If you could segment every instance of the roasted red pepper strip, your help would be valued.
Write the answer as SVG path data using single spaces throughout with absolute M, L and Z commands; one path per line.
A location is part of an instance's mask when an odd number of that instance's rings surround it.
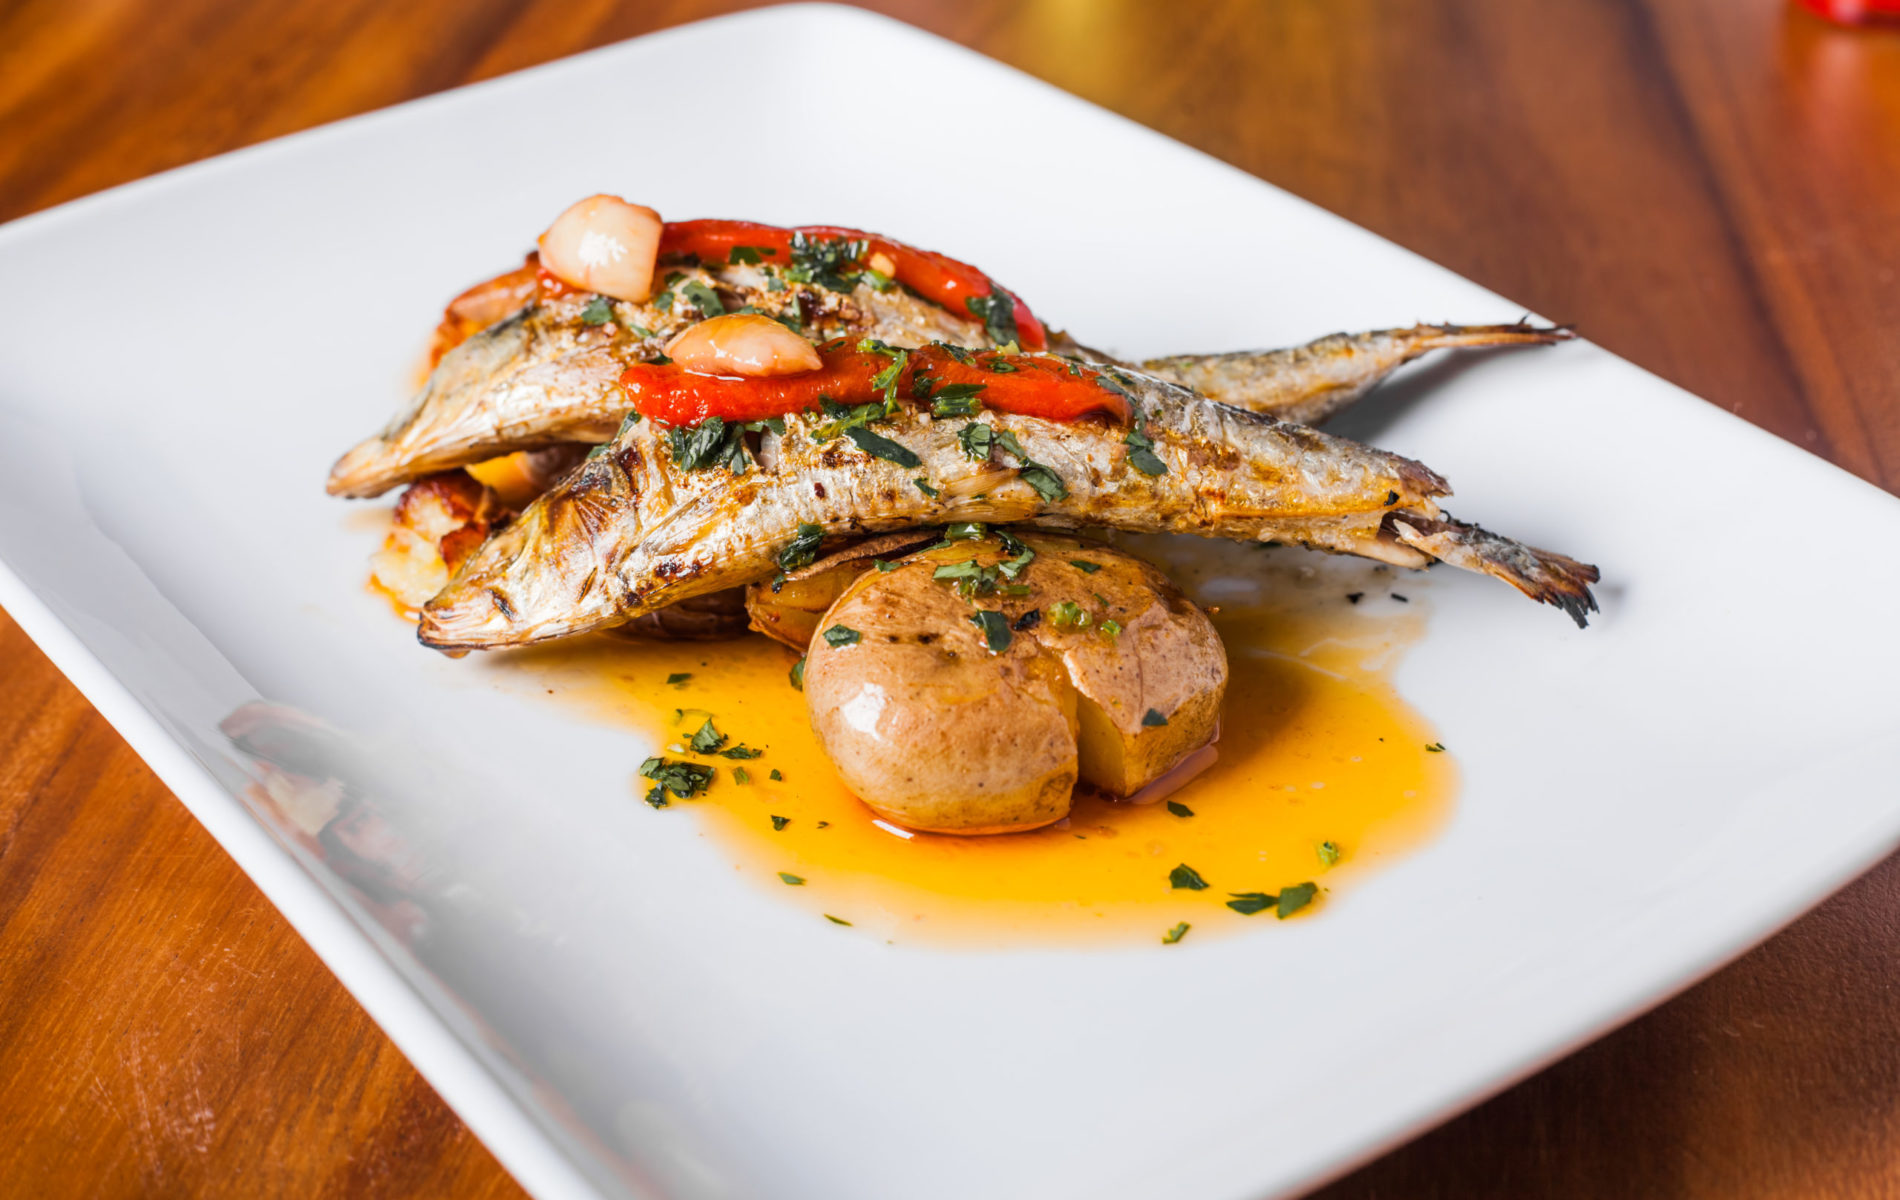
M 748 422 L 818 409 L 821 397 L 849 406 L 880 400 L 884 393 L 872 381 L 893 363 L 890 354 L 858 350 L 854 344 L 839 339 L 820 348 L 823 364 L 818 370 L 797 375 L 748 379 L 697 374 L 673 364 L 634 364 L 620 378 L 635 409 L 644 417 L 669 425 L 692 425 L 715 416 L 731 422 Z M 1125 422 L 1132 413 L 1126 397 L 1102 384 L 1099 371 L 1063 359 L 967 351 L 968 364 L 939 345 L 912 350 L 896 382 L 896 395 L 903 401 L 924 405 L 916 378 L 924 377 L 927 395 L 949 384 L 981 385 L 976 397 L 983 408 L 1053 420 L 1071 420 L 1099 411 Z
M 867 246 L 865 258 L 880 252 L 892 259 L 895 280 L 961 317 L 975 317 L 967 303 L 971 299 L 982 301 L 998 290 L 1010 297 L 1020 346 L 1036 351 L 1047 347 L 1046 330 L 1024 302 L 975 267 L 936 252 L 920 249 L 868 232 L 841 227 L 821 226 L 785 228 L 744 221 L 708 219 L 666 223 L 659 250 L 661 255 L 693 255 L 705 263 L 726 264 L 734 247 L 746 246 L 775 253 L 762 254 L 762 261 L 782 266 L 789 265 L 793 234 L 802 234 L 809 240 L 863 241 Z

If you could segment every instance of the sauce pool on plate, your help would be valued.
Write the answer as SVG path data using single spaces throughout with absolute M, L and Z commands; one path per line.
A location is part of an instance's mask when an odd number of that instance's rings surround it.
M 975 946 L 1182 942 L 1272 930 L 1285 891 L 1291 908 L 1311 882 L 1317 889 L 1293 919 L 1323 911 L 1331 891 L 1415 846 L 1442 824 L 1455 787 L 1455 769 L 1428 724 L 1396 693 L 1389 674 L 1424 626 L 1421 579 L 1357 563 L 1182 538 L 1121 538 L 1118 544 L 1160 565 L 1192 596 L 1212 609 L 1232 665 L 1216 762 L 1177 791 L 1148 803 L 1130 805 L 1081 792 L 1067 821 L 1035 832 L 984 837 L 915 834 L 881 823 L 842 786 L 810 730 L 803 696 L 787 680 L 795 655 L 759 635 L 721 643 L 584 641 L 506 660 L 502 668 L 640 732 L 658 755 L 713 766 L 716 779 L 705 792 L 652 813 L 652 819 L 694 821 L 730 855 L 741 874 L 779 900 L 891 942 Z M 682 751 L 709 717 L 726 743 L 764 751 L 750 760 Z M 649 787 L 636 778 L 630 804 Z

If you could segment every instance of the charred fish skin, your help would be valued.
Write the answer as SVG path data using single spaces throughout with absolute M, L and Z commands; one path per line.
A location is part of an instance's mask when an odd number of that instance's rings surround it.
M 637 421 L 480 549 L 424 611 L 419 639 L 445 651 L 519 645 L 609 627 L 689 597 L 757 581 L 803 563 L 782 556 L 802 537 L 861 535 L 961 521 L 1081 526 L 1293 543 L 1415 567 L 1428 565 L 1446 482 L 1421 464 L 1312 429 L 1212 402 L 1164 381 L 1126 372 L 1159 473 L 1149 474 L 1125 429 L 1093 419 L 1064 423 L 996 412 L 938 420 L 909 407 L 875 425 L 875 441 L 839 436 L 820 415 L 790 415 L 782 435 L 765 432 L 739 475 L 722 466 L 683 471 L 674 461 L 666 429 Z M 1517 569 L 1499 544 L 1482 556 L 1454 538 L 1449 562 L 1494 574 Z M 1536 568 L 1565 574 L 1541 552 L 1519 547 Z M 1388 522 L 1396 516 L 1411 522 L 1412 541 Z M 1511 580 L 1529 595 L 1552 588 Z
M 1574 331 L 1564 326 L 1536 326 L 1523 322 L 1498 325 L 1417 325 L 1409 328 L 1333 334 L 1302 345 L 1277 350 L 1170 356 L 1145 361 L 1138 365 L 1143 372 L 1195 390 L 1213 400 L 1302 424 L 1317 424 L 1357 401 L 1400 367 L 1432 351 L 1550 344 L 1575 339 Z
M 445 353 L 410 404 L 382 432 L 351 449 L 333 467 L 326 489 L 333 495 L 370 498 L 427 474 L 511 453 L 566 442 L 602 443 L 612 437 L 629 407 L 616 382 L 627 366 L 657 358 L 672 336 L 703 318 L 747 308 L 786 320 L 817 341 L 839 336 L 872 337 L 897 346 L 919 346 L 934 340 L 979 349 L 990 345 L 981 322 L 957 316 L 895 287 L 881 292 L 866 281 L 848 295 L 811 284 L 787 283 L 768 267 L 739 264 L 713 267 L 686 266 L 665 271 L 663 289 L 642 305 L 581 294 L 535 301 Z

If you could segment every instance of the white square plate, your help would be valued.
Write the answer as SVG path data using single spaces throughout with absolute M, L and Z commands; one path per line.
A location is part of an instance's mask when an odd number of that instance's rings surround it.
M 976 260 L 1086 340 L 1128 353 L 1286 344 L 1336 329 L 1515 318 L 1518 307 L 1242 173 L 943 41 L 853 10 L 799 6 L 676 30 L 234 154 L 19 221 L 0 232 L 0 600 L 235 857 L 506 1165 L 538 1196 L 1243 1198 L 1308 1186 L 1522 1075 L 1715 968 L 1887 853 L 1900 835 L 1896 525 L 1894 499 L 1587 344 L 1469 361 L 1420 402 L 1357 418 L 1357 429 L 1452 476 L 1460 513 L 1604 565 L 1603 614 L 1587 632 L 1487 581 L 1434 573 L 1435 615 L 1398 682 L 1459 755 L 1465 782 L 1450 826 L 1421 852 L 1336 897 L 1318 918 L 1204 944 L 1044 952 L 943 952 L 841 934 L 739 882 L 689 821 L 657 820 L 628 790 L 638 739 L 479 683 L 467 666 L 407 647 L 361 581 L 372 536 L 321 488 L 331 458 L 390 413 L 445 295 L 516 258 L 529 237 L 576 195 L 616 190 L 673 214 L 861 225 Z M 263 698 L 347 732 L 302 748 L 358 799 L 420 900 L 392 901 L 374 878 L 344 877 L 246 797 L 254 768 L 219 732 L 222 718 Z M 703 133 L 750 123 L 775 131 L 724 143 Z

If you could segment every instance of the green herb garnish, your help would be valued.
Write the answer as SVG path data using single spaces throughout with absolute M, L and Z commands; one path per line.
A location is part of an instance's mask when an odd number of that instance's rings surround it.
M 762 756 L 763 750 L 749 747 L 741 743 L 720 752 L 720 756 L 730 759 L 741 760 L 751 760 Z
M 1058 629 L 1074 628 L 1079 629 L 1085 628 L 1092 622 L 1089 613 L 1075 602 L 1064 600 L 1050 607 L 1049 618 L 1052 626 Z
M 650 757 L 641 764 L 640 775 L 656 784 L 655 791 L 663 790 L 679 799 L 690 799 L 710 786 L 714 776 L 713 767 L 693 763 Z M 653 803 L 651 793 L 647 799 Z
M 1089 561 L 1081 560 L 1069 560 L 1071 565 L 1082 571 L 1086 574 L 1093 574 L 1097 572 L 1101 569 L 1101 564 Z
M 592 297 L 579 314 L 582 324 L 589 326 L 600 326 L 614 320 L 615 313 L 611 299 L 606 296 L 597 294 Z
M 815 561 L 817 550 L 825 535 L 825 530 L 821 525 L 810 523 L 800 523 L 797 527 L 794 539 L 781 550 L 776 560 L 782 571 L 793 571 L 809 565 Z
M 1013 636 L 1008 619 L 1000 612 L 989 610 L 981 610 L 971 615 L 970 620 L 982 630 L 990 654 L 1000 654 L 1007 650 L 1011 643 Z
M 777 249 L 770 247 L 734 246 L 729 253 L 728 260 L 729 265 L 756 265 L 761 263 L 764 257 L 777 255 Z
M 733 768 L 733 774 L 735 782 L 742 785 L 750 783 L 750 775 L 744 767 Z
M 1226 902 L 1226 906 L 1243 915 L 1253 915 L 1277 904 L 1279 898 L 1277 893 L 1272 894 L 1256 892 L 1230 894 L 1233 898 Z
M 769 779 L 773 781 L 783 781 L 783 775 L 779 769 L 774 768 L 769 771 Z
M 840 624 L 836 624 L 830 628 L 824 631 L 823 635 L 828 645 L 834 648 L 838 648 L 859 643 L 862 637 L 861 632 Z
M 1168 878 L 1172 889 L 1205 890 L 1209 885 L 1193 868 L 1183 863 L 1170 870 Z
M 843 918 L 828 913 L 823 914 L 828 921 L 837 925 L 850 927 L 852 922 Z
M 1180 922 L 1167 931 L 1162 938 L 1162 944 L 1174 944 L 1179 943 L 1192 926 L 1186 922 Z
M 680 285 L 678 290 L 680 295 L 690 303 L 702 316 L 707 318 L 724 315 L 727 310 L 716 292 L 699 280 L 690 280 Z
M 1444 752 L 1445 748 L 1442 743 L 1434 742 L 1424 747 L 1427 752 L 1440 753 Z
M 913 483 L 922 494 L 932 499 L 938 499 L 941 494 L 940 490 L 927 482 L 922 478 L 914 478 Z
M 810 239 L 801 232 L 793 235 L 790 245 L 791 266 L 785 272 L 786 278 L 794 282 L 815 284 L 833 291 L 848 293 L 855 288 L 859 277 L 857 272 L 850 270 L 863 255 L 868 246 L 863 242 L 832 238 Z
M 1144 727 L 1158 727 L 1168 725 L 1167 717 L 1154 708 L 1149 708 L 1141 720 Z
M 698 470 L 724 464 L 734 475 L 745 473 L 749 461 L 741 426 L 727 424 L 722 417 L 713 416 L 693 426 L 675 426 L 667 429 L 667 439 L 675 464 L 684 470 Z
M 988 461 L 995 440 L 993 427 L 981 422 L 973 422 L 958 432 L 958 442 L 966 457 L 975 461 Z
M 693 752 L 701 754 L 713 754 L 728 741 L 727 737 L 716 730 L 712 718 L 708 717 L 704 723 L 692 736 L 689 742 L 689 747 Z
M 1306 907 L 1313 899 L 1318 889 L 1314 882 L 1305 882 L 1282 890 L 1277 898 L 1276 916 L 1282 920 Z
M 1166 802 L 1167 811 L 1180 818 L 1186 818 L 1194 816 L 1193 811 L 1186 806 L 1171 800 Z
M 933 417 L 942 418 L 972 416 L 981 409 L 980 394 L 988 385 L 982 384 L 961 383 L 957 384 L 946 384 L 927 397 L 917 397 L 930 400 Z
M 948 542 L 967 540 L 980 540 L 988 534 L 988 526 L 982 522 L 956 522 L 945 526 L 943 530 L 943 539 Z
M 789 886 L 800 886 L 804 885 L 806 881 L 803 877 L 787 872 L 782 871 L 777 873 L 782 882 Z
M 778 815 L 771 815 L 770 820 L 775 831 L 782 831 L 790 822 L 790 818 Z
M 1329 867 L 1336 864 L 1341 856 L 1341 850 L 1337 843 L 1329 840 L 1320 842 L 1316 849 L 1317 855 L 1322 864 Z
M 899 443 L 876 433 L 861 425 L 847 428 L 844 434 L 861 449 L 875 457 L 890 461 L 905 469 L 920 466 L 922 460 L 911 450 Z
M 804 675 L 807 659 L 802 657 L 790 668 L 789 677 L 791 685 L 797 690 L 802 692 Z M 776 779 L 776 771 L 773 775 Z
M 986 333 L 991 341 L 999 346 L 1017 342 L 1020 336 L 1014 313 L 1015 298 L 999 287 L 992 286 L 993 290 L 988 297 L 966 297 L 965 304 L 970 313 L 984 323 Z
M 1167 473 L 1167 466 L 1152 450 L 1154 443 L 1137 425 L 1132 426 L 1124 439 L 1124 443 L 1130 447 L 1128 461 L 1137 470 L 1149 476 L 1159 476 Z
M 673 673 L 668 675 L 665 682 L 669 685 L 682 685 L 692 678 L 691 673 L 686 672 Z

